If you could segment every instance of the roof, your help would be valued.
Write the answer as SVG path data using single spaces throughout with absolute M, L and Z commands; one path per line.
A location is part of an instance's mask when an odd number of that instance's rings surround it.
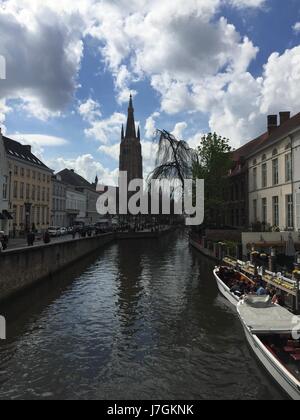
M 74 170 L 65 169 L 60 172 L 57 174 L 61 176 L 62 182 L 67 183 L 65 184 L 71 185 L 78 188 L 85 188 L 95 190 L 95 184 L 90 183 L 85 179 L 74 171 Z
M 285 122 L 281 125 L 274 129 L 274 131 L 270 134 L 266 132 L 242 146 L 238 149 L 232 152 L 232 159 L 236 164 L 230 175 L 231 177 L 240 174 L 244 169 L 237 163 L 242 163 L 242 160 L 248 158 L 262 150 L 266 147 L 268 147 L 275 143 L 279 140 L 287 136 L 296 129 L 299 128 L 300 130 L 300 112 Z
M 3 136 L 3 140 L 5 149 L 8 156 L 16 159 L 24 161 L 24 163 L 37 166 L 41 168 L 42 169 L 47 170 L 53 172 L 50 168 L 49 168 L 38 158 L 33 154 L 31 150 L 31 146 L 23 145 L 20 143 L 7 137 Z
M 271 304 L 267 298 L 252 297 L 248 296 L 247 301 L 241 302 L 238 306 L 238 311 L 242 320 L 251 330 L 253 334 L 260 333 L 280 333 L 291 332 L 295 327 L 295 318 L 299 326 L 300 317 L 298 318 L 283 307 Z

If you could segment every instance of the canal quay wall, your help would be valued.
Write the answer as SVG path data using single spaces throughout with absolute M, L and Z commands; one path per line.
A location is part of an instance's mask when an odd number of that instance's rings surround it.
M 115 240 L 115 234 L 104 234 L 95 237 L 59 242 L 51 244 L 13 250 L 4 252 L 0 254 L 0 301 L 6 300 L 12 296 L 30 287 L 39 281 L 46 279 L 80 259 L 96 251 L 107 244 Z

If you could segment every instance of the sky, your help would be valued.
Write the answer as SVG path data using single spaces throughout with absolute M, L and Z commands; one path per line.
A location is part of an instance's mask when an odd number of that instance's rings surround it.
M 136 122 L 141 128 L 145 175 L 153 168 L 156 148 L 152 137 L 157 128 L 171 131 L 177 138 L 187 140 L 192 147 L 197 147 L 203 134 L 212 131 L 229 138 L 231 146 L 236 148 L 266 131 L 267 115 L 283 111 L 300 112 L 300 13 L 299 0 L 133 0 L 59 0 L 0 0 L 0 56 L 6 65 L 6 78 L 0 77 L 0 123 L 3 133 L 21 142 L 33 145 L 34 151 L 52 170 L 73 169 L 91 181 L 98 175 L 100 181 L 109 185 L 117 182 L 121 125 L 125 123 L 130 92 L 134 97 Z

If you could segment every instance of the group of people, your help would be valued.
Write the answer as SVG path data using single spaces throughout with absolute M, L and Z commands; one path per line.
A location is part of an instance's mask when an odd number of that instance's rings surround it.
M 230 288 L 231 293 L 232 293 L 239 297 L 242 297 L 246 295 L 267 296 L 271 298 L 273 304 L 283 305 L 284 303 L 281 291 L 276 289 L 271 286 L 267 286 L 263 281 L 258 279 L 256 283 L 248 281 L 243 281 L 239 279 L 235 279 L 233 275 L 228 283 L 228 287 Z

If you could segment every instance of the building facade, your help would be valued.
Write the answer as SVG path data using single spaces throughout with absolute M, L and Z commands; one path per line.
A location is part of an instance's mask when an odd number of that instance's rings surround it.
M 86 195 L 84 193 L 76 191 L 76 190 L 69 186 L 67 186 L 66 191 L 66 226 L 71 227 L 78 223 L 86 223 L 87 205 Z
M 81 221 L 88 225 L 98 223 L 100 216 L 97 211 L 97 201 L 100 195 L 97 191 L 97 181 L 93 184 L 89 182 L 85 179 L 79 175 L 73 170 L 66 169 L 58 173 L 62 180 L 67 186 L 67 212 L 69 216 L 69 220 L 73 219 Z M 68 208 L 71 204 L 73 199 L 74 199 L 77 204 L 75 206 L 80 205 L 80 209 L 75 209 L 76 211 L 75 213 L 69 213 L 75 208 Z M 85 201 L 85 214 L 83 218 L 83 215 L 83 197 Z M 80 210 L 80 215 L 76 216 L 76 212 Z M 73 198 L 71 196 L 73 193 Z
M 67 192 L 67 188 L 66 184 L 62 182 L 60 175 L 54 175 L 52 178 L 52 210 L 51 225 L 57 227 L 67 227 L 67 217 L 66 208 Z
M 9 208 L 9 170 L 4 143 L 0 128 L 0 231 L 4 232 L 5 236 L 9 234 L 9 228 L 11 217 L 10 213 L 8 212 Z
M 13 218 L 10 229 L 13 236 L 18 235 L 33 229 L 40 231 L 46 231 L 50 225 L 52 204 L 52 179 L 53 171 L 50 169 L 33 154 L 31 150 L 31 146 L 23 145 L 7 137 L 3 137 L 9 169 L 9 211 Z
M 289 231 L 300 230 L 300 113 L 291 118 L 289 112 L 281 112 L 279 123 L 277 115 L 272 115 L 268 117 L 268 131 L 265 139 L 248 157 L 249 185 L 249 205 L 250 225 L 255 226 L 262 226 L 262 230 L 285 231 Z
M 140 132 L 140 127 L 137 132 L 136 130 L 133 103 L 132 95 L 130 98 L 128 110 L 128 115 L 126 128 L 126 132 L 124 132 L 124 127 L 122 127 L 121 138 L 120 152 L 119 167 L 120 172 L 127 172 L 128 183 L 135 179 L 143 179 L 143 167 L 142 150 Z

